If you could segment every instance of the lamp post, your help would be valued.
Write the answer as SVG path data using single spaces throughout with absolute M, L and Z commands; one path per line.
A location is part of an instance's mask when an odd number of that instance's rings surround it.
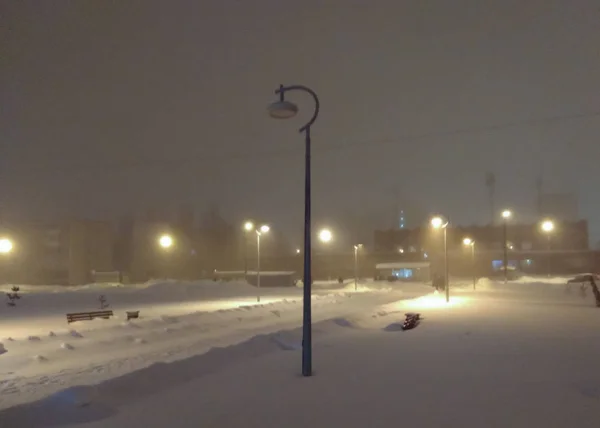
M 555 226 L 554 227 L 554 222 L 550 220 L 544 220 L 541 224 L 541 228 L 544 233 L 546 233 L 547 237 L 547 248 L 548 254 L 547 259 L 548 273 L 548 277 L 552 276 L 551 275 L 551 260 L 550 256 L 551 246 L 551 235 L 554 230 Z
M 306 86 L 298 85 L 285 86 L 281 85 L 274 93 L 279 95 L 279 101 L 273 103 L 267 108 L 271 117 L 281 119 L 291 118 L 297 114 L 299 108 L 294 104 L 284 100 L 285 92 L 300 91 L 308 93 L 313 97 L 315 104 L 314 113 L 308 122 L 300 128 L 299 132 L 305 134 L 305 159 L 304 224 L 304 272 L 303 281 L 304 285 L 303 296 L 303 329 L 302 352 L 302 374 L 307 377 L 312 375 L 312 325 L 311 302 L 312 275 L 311 266 L 311 139 L 310 135 L 311 127 L 317 119 L 320 105 L 319 100 L 315 92 Z
M 473 290 L 476 290 L 476 285 L 477 279 L 476 281 L 475 258 L 475 241 L 472 239 L 467 237 L 463 239 L 463 245 L 471 247 L 472 265 L 472 270 Z
M 260 239 L 262 234 L 269 232 L 270 228 L 268 225 L 262 225 L 260 228 L 256 229 L 257 245 L 257 302 L 260 302 L 260 289 L 261 285 L 260 268 Z
M 446 296 L 446 302 L 449 302 L 450 297 L 449 288 L 449 273 L 448 258 L 447 235 L 447 229 L 450 221 L 439 216 L 431 218 L 431 224 L 434 229 L 443 229 L 444 249 L 444 258 L 445 274 L 444 281 Z
M 505 285 L 508 280 L 508 240 L 507 236 L 508 222 L 512 215 L 512 212 L 509 210 L 505 210 L 502 212 L 503 224 L 503 259 L 504 279 Z
M 169 234 L 164 234 L 159 236 L 158 240 L 158 244 L 163 253 L 167 254 L 171 253 L 174 245 L 174 241 L 173 237 Z M 173 267 L 169 257 L 161 257 L 159 262 L 161 266 L 160 269 L 161 275 L 170 276 L 173 272 Z
M 319 233 L 318 237 L 320 241 L 324 244 L 327 244 L 331 242 L 333 238 L 333 234 L 332 233 L 329 229 L 325 228 L 320 230 Z M 327 276 L 328 280 L 331 280 L 331 264 L 326 262 L 327 266 Z
M 357 291 L 358 283 L 358 251 L 361 247 L 362 249 L 362 244 L 358 244 L 354 245 L 354 265 L 355 287 L 355 291 Z
M 254 224 L 250 221 L 248 221 L 244 223 L 244 232 L 245 230 L 244 237 L 244 270 L 245 276 L 247 276 L 248 268 L 248 233 L 254 230 Z

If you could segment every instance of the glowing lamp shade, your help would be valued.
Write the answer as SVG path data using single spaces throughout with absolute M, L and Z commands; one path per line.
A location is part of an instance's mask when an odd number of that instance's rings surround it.
M 159 245 L 163 248 L 168 249 L 166 248 L 171 248 L 173 245 L 173 239 L 171 236 L 167 235 L 162 235 L 159 239 Z
M 472 239 L 467 237 L 463 239 L 463 244 L 467 246 L 469 246 L 473 244 L 475 242 Z
M 286 101 L 278 101 L 269 105 L 267 109 L 269 114 L 272 118 L 279 119 L 286 119 L 294 117 L 298 112 L 298 107 L 294 104 L 290 102 Z
M 270 227 L 267 225 L 262 225 L 260 228 L 260 232 L 262 233 L 266 233 L 270 231 Z
M 502 213 L 502 217 L 505 219 L 507 219 L 511 217 L 512 216 L 512 212 L 509 210 L 504 210 Z
M 244 224 L 244 228 L 246 231 L 250 231 L 254 229 L 254 224 L 251 222 L 249 221 Z
M 2 254 L 6 254 L 11 252 L 13 248 L 13 244 L 11 240 L 6 238 L 2 238 L 1 240 L 0 238 L 0 253 Z

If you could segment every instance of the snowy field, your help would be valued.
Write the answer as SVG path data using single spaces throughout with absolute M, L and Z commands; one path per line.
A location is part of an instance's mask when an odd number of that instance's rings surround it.
M 161 282 L 131 286 L 93 285 L 80 287 L 21 287 L 22 297 L 14 308 L 0 307 L 0 409 L 40 399 L 71 386 L 96 384 L 141 369 L 158 362 L 171 362 L 202 354 L 213 348 L 227 346 L 244 341 L 257 334 L 265 334 L 298 326 L 301 319 L 302 289 L 294 287 L 257 289 L 244 283 L 207 281 L 198 283 Z M 430 292 L 430 287 L 412 285 L 391 287 L 387 284 L 365 284 L 355 291 L 353 284 L 315 283 L 313 298 L 314 320 L 340 316 L 404 297 L 410 298 Z M 99 309 L 99 295 L 104 295 L 115 315 L 109 320 L 100 319 L 67 324 L 65 313 Z M 140 310 L 140 318 L 127 321 L 124 313 L 129 310 Z M 257 304 L 257 294 L 260 290 L 261 301 Z
M 2 381 L 4 407 L 18 403 L 24 393 L 27 403 L 0 411 L 0 427 L 203 427 L 387 427 L 404 425 L 427 427 L 598 427 L 597 414 L 600 404 L 600 309 L 595 307 L 591 293 L 584 296 L 576 289 L 566 292 L 564 277 L 550 280 L 526 278 L 514 283 L 505 284 L 482 280 L 474 292 L 468 284 L 456 284 L 450 304 L 446 304 L 442 294 L 419 295 L 432 289 L 413 285 L 401 295 L 398 291 L 365 289 L 359 295 L 343 289 L 319 292 L 314 297 L 314 377 L 300 377 L 300 301 L 291 297 L 246 309 L 236 309 L 178 317 L 173 323 L 154 318 L 138 328 L 119 324 L 97 330 L 107 338 L 95 338 L 93 330 L 81 337 L 44 337 L 37 341 L 23 341 L 21 357 L 30 368 L 55 374 L 39 377 L 29 374 Z M 111 372 L 96 379 L 86 370 L 81 382 L 73 382 L 73 370 L 62 385 L 49 388 L 43 381 L 53 382 L 65 368 L 54 371 L 48 367 L 77 352 L 91 359 L 95 354 L 85 349 L 85 341 L 95 349 L 119 345 L 128 350 L 123 359 L 113 356 L 95 367 Z M 176 333 L 183 336 L 167 349 L 190 346 L 171 361 L 168 356 L 146 355 L 144 350 Z M 31 349 L 53 341 L 74 343 L 74 350 L 57 349 L 58 356 L 48 355 L 48 361 L 32 361 Z M 420 312 L 425 318 L 416 329 L 404 332 L 399 327 L 405 312 Z M 20 364 L 7 359 L 14 351 L 12 341 L 0 359 L 0 367 Z M 182 331 L 164 332 L 174 324 L 183 324 Z M 142 355 L 146 363 L 136 367 L 134 355 Z M 61 367 L 77 365 L 74 359 Z M 45 390 L 36 396 L 35 389 Z

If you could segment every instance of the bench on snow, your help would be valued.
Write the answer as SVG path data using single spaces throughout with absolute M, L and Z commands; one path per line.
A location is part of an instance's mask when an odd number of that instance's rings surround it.
M 141 311 L 127 311 L 126 313 L 127 321 L 129 321 L 131 319 L 138 319 L 139 317 L 139 312 Z
M 68 324 L 69 323 L 80 321 L 92 320 L 98 318 L 109 319 L 113 314 L 113 310 L 107 310 L 103 311 L 96 311 L 88 312 L 74 313 L 66 314 Z

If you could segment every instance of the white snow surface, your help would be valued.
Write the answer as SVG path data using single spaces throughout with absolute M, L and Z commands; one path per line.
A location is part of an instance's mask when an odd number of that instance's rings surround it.
M 21 287 L 22 297 L 15 307 L 0 308 L 0 409 L 41 399 L 71 386 L 96 384 L 162 362 L 171 362 L 203 354 L 213 348 L 236 344 L 257 335 L 297 327 L 302 319 L 302 290 L 296 287 L 260 288 L 237 282 L 213 282 L 185 283 L 167 281 L 132 286 L 96 285 L 77 287 Z M 313 316 L 316 321 L 360 310 L 365 304 L 373 306 L 400 298 L 426 294 L 431 288 L 423 285 L 409 285 L 391 288 L 388 284 L 361 284 L 356 291 L 353 284 L 332 284 L 314 289 L 312 302 Z M 115 315 L 110 320 L 98 319 L 67 324 L 66 313 L 100 309 L 99 295 L 104 295 Z M 140 311 L 140 318 L 126 321 L 126 311 Z
M 600 405 L 600 373 L 597 369 L 600 352 L 600 309 L 595 307 L 591 293 L 568 292 L 562 280 L 534 278 L 506 284 L 481 279 L 474 292 L 468 281 L 453 284 L 450 304 L 445 302 L 444 293 L 429 293 L 430 287 L 394 285 L 405 290 L 367 291 L 357 294 L 346 291 L 331 291 L 314 295 L 313 363 L 314 377 L 300 377 L 300 301 L 293 298 L 244 309 L 194 315 L 164 326 L 159 319 L 139 328 L 123 326 L 124 331 L 154 330 L 153 334 L 132 333 L 131 337 L 145 339 L 145 343 L 126 342 L 118 329 L 102 328 L 96 333 L 115 333 L 126 358 L 109 357 L 105 362 L 81 370 L 83 382 L 73 382 L 74 371 L 69 372 L 61 386 L 60 373 L 46 369 L 56 360 L 52 354 L 33 351 L 50 339 L 73 345 L 73 350 L 60 349 L 61 356 L 82 353 L 87 358 L 96 355 L 79 348 L 87 339 L 97 350 L 110 344 L 96 342 L 96 337 L 67 338 L 57 331 L 57 336 L 36 341 L 4 341 L 7 352 L 0 356 L 0 368 L 13 351 L 13 344 L 20 343 L 29 351 L 22 355 L 29 366 L 38 367 L 47 374 L 16 382 L 11 393 L 10 381 L 2 380 L 1 395 L 9 404 L 26 403 L 0 411 L 0 427 L 136 427 L 155 428 L 168 426 L 187 427 L 387 427 L 403 425 L 423 427 L 597 427 L 597 411 Z M 176 345 L 190 347 L 173 359 L 143 353 L 172 335 L 155 330 L 186 321 L 189 330 Z M 418 312 L 425 318 L 414 330 L 402 331 L 400 325 L 406 312 Z M 30 388 L 46 389 L 37 399 L 10 399 L 11 395 L 33 397 Z M 110 371 L 112 376 L 100 375 L 96 382 L 89 375 L 94 366 L 97 372 Z M 48 390 L 43 382 L 60 384 Z M 137 367 L 136 358 L 144 359 L 145 363 Z M 250 315 L 238 322 L 239 315 Z M 78 366 L 73 360 L 67 366 Z

